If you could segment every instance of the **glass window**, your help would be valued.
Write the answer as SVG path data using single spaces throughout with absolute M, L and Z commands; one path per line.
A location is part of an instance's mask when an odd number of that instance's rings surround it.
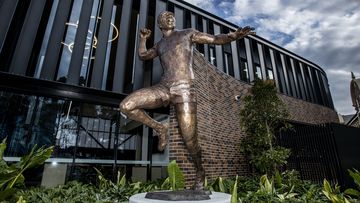
M 241 60 L 240 63 L 240 78 L 241 80 L 246 82 L 250 82 L 249 74 L 249 70 L 247 61 L 245 61 Z
M 232 54 L 230 53 L 226 53 L 225 51 L 224 56 L 224 62 L 226 73 L 234 77 L 234 70 L 233 65 Z
M 209 45 L 209 50 L 210 56 L 209 54 L 210 59 L 210 63 L 215 66 L 216 66 L 216 59 L 215 46 L 213 45 Z
M 5 156 L 19 157 L 27 153 L 34 145 L 43 146 L 55 145 L 53 157 L 70 158 L 74 157 L 84 159 L 114 159 L 114 148 L 119 152 L 117 159 L 130 160 L 140 159 L 140 157 L 136 157 L 136 151 L 141 150 L 140 144 L 141 142 L 142 125 L 133 121 L 121 122 L 120 114 L 116 108 L 101 105 L 82 103 L 72 101 L 36 96 L 31 96 L 4 92 L 0 92 L 0 122 L 0 139 L 7 137 L 8 145 Z
M 264 45 L 263 47 L 264 57 L 266 72 L 266 79 L 268 79 L 273 80 L 274 78 L 272 64 L 271 62 L 270 49 L 268 46 Z
M 247 58 L 246 54 L 245 39 L 246 38 L 241 38 L 243 39 L 237 40 L 238 54 L 239 54 L 240 70 L 240 78 L 241 80 L 246 82 L 250 82 L 249 73 Z
M 274 78 L 273 74 L 273 70 L 268 68 L 266 70 L 266 79 L 273 80 Z
M 253 63 L 256 64 L 260 64 L 260 59 L 259 54 L 258 45 L 256 40 L 250 39 L 251 43 L 251 47 L 252 53 Z
M 256 77 L 260 79 L 264 78 L 262 76 L 261 70 L 260 61 L 259 53 L 258 44 L 256 40 L 250 39 L 251 43 L 252 57 L 253 61 L 254 73 L 255 77 Z
M 185 21 L 184 19 L 184 29 L 189 28 L 191 28 L 191 12 L 188 10 L 184 9 L 185 14 L 184 17 Z
M 272 69 L 272 66 L 270 52 L 270 48 L 268 46 L 264 46 L 264 55 L 265 63 L 265 67 L 269 69 Z
M 255 75 L 258 79 L 262 79 L 261 67 L 258 65 L 256 65 L 255 68 Z
M 195 14 L 193 15 L 195 15 L 196 23 L 196 29 L 201 32 L 203 32 L 203 20 L 202 16 Z M 197 44 L 195 45 L 197 50 L 204 56 L 205 52 L 204 54 L 204 44 Z

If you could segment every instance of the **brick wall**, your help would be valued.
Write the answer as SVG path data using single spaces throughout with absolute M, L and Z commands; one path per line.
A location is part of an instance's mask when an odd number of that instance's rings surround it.
M 239 150 L 239 144 L 245 135 L 240 126 L 240 120 L 239 115 L 242 103 L 242 99 L 249 94 L 250 85 L 240 81 L 219 71 L 205 60 L 198 52 L 195 52 L 194 60 L 195 84 L 197 90 L 198 112 L 198 136 L 203 155 L 203 162 L 208 180 L 221 176 L 222 177 L 234 176 L 237 174 L 246 174 L 249 170 L 248 165 L 244 155 Z M 337 116 L 336 112 L 329 108 L 286 96 L 280 95 L 290 111 L 292 120 L 309 123 L 337 122 Z M 187 151 L 180 135 L 174 109 L 171 106 L 170 115 L 170 136 L 169 147 L 170 151 L 169 155 L 171 160 L 176 160 L 186 176 L 187 184 L 191 186 L 195 171 L 192 164 L 189 160 Z M 234 100 L 236 95 L 242 95 L 239 101 Z

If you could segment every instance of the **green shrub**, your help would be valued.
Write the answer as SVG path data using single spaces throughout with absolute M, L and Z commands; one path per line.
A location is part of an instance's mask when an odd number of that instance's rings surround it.
M 37 146 L 34 146 L 28 155 L 21 157 L 20 161 L 15 164 L 8 166 L 4 160 L 3 161 L 3 157 L 6 147 L 6 139 L 4 139 L 0 145 L 0 201 L 5 200 L 9 198 L 16 192 L 16 188 L 20 188 L 24 186 L 24 182 L 25 178 L 24 178 L 23 174 L 27 169 L 36 167 L 42 165 L 46 159 L 50 158 L 54 147 L 45 148 L 44 146 L 36 150 Z
M 286 160 L 289 156 L 291 150 L 281 147 L 275 147 L 275 134 L 281 125 L 289 128 L 289 124 L 284 121 L 290 116 L 282 101 L 277 95 L 277 90 L 275 85 L 272 80 L 267 80 L 265 81 L 257 79 L 251 89 L 251 95 L 246 96 L 244 99 L 244 106 L 241 110 L 240 115 L 241 121 L 241 125 L 244 129 L 247 135 L 241 144 L 241 150 L 247 154 L 250 161 L 261 174 L 266 173 L 271 176 L 276 171 L 278 167 L 286 163 Z
M 353 179 L 355 184 L 357 185 L 357 189 L 350 188 L 345 190 L 345 194 L 347 194 L 356 198 L 360 198 L 360 172 L 358 170 L 354 169 L 353 168 L 353 172 L 352 170 L 348 170 L 348 171 L 350 175 Z

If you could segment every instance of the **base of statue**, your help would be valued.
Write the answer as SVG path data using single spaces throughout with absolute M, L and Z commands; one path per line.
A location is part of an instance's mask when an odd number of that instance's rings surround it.
M 190 190 L 185 190 L 181 191 L 164 191 L 158 192 L 142 193 L 131 196 L 129 200 L 129 203 L 174 203 L 172 202 L 181 203 L 189 203 L 193 202 L 200 203 L 229 203 L 231 198 L 231 195 L 223 193 L 215 192 L 211 192 L 213 193 L 209 195 L 205 193 L 209 193 L 207 192 L 202 192 Z

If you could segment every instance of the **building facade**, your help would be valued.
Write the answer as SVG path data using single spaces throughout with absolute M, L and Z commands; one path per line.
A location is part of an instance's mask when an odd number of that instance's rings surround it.
M 163 154 L 156 151 L 156 138 L 152 137 L 152 130 L 138 123 L 122 118 L 118 110 L 118 105 L 126 95 L 138 89 L 155 84 L 160 80 L 162 70 L 158 59 L 143 62 L 137 56 L 137 50 L 139 29 L 146 27 L 154 32 L 148 42 L 148 48 L 163 37 L 156 24 L 156 17 L 161 11 L 168 10 L 174 12 L 178 29 L 189 28 L 212 34 L 228 33 L 235 30 L 237 26 L 183 1 L 169 0 L 0 0 L 0 139 L 7 137 L 8 146 L 5 157 L 9 161 L 16 161 L 35 145 L 55 145 L 55 151 L 45 170 L 54 170 L 49 163 L 63 165 L 62 179 L 80 178 L 81 174 L 88 173 L 94 165 L 103 169 L 115 171 L 119 168 L 135 178 L 141 179 L 162 176 L 169 159 L 186 159 L 186 153 L 175 148 L 177 132 L 172 109 L 166 108 L 148 111 L 156 120 L 172 123 L 171 140 L 170 146 Z M 204 72 L 198 71 L 199 77 L 208 76 L 211 72 L 219 85 L 214 89 L 221 92 L 222 97 L 232 97 L 245 95 L 255 78 L 274 79 L 280 95 L 288 106 L 294 120 L 303 122 L 316 123 L 336 120 L 331 116 L 335 113 L 326 74 L 319 66 L 301 57 L 258 36 L 250 36 L 226 45 L 196 45 L 196 61 L 201 61 L 208 71 Z M 232 100 L 233 109 L 226 108 L 220 109 L 209 118 L 214 120 L 220 113 L 224 118 L 223 123 L 237 120 L 238 115 L 234 109 L 240 107 Z M 199 131 L 209 126 L 217 126 L 209 122 L 200 124 Z M 199 105 L 208 105 L 216 100 L 199 100 Z M 208 171 L 212 170 L 212 158 L 208 158 Z M 245 159 L 238 158 L 238 165 L 245 165 Z M 216 165 L 219 170 L 213 176 L 220 175 L 221 162 Z M 227 175 L 234 175 L 239 168 L 234 168 Z M 55 180 L 43 179 L 45 185 Z M 227 128 L 237 129 L 236 122 Z M 182 168 L 190 167 L 184 160 Z M 234 89 L 240 90 L 235 95 L 231 93 Z M 228 161 L 229 169 L 235 163 Z M 236 142 L 240 142 L 242 134 L 239 129 L 240 136 Z M 221 136 L 230 137 L 230 132 Z M 310 111 L 314 117 L 308 117 Z

